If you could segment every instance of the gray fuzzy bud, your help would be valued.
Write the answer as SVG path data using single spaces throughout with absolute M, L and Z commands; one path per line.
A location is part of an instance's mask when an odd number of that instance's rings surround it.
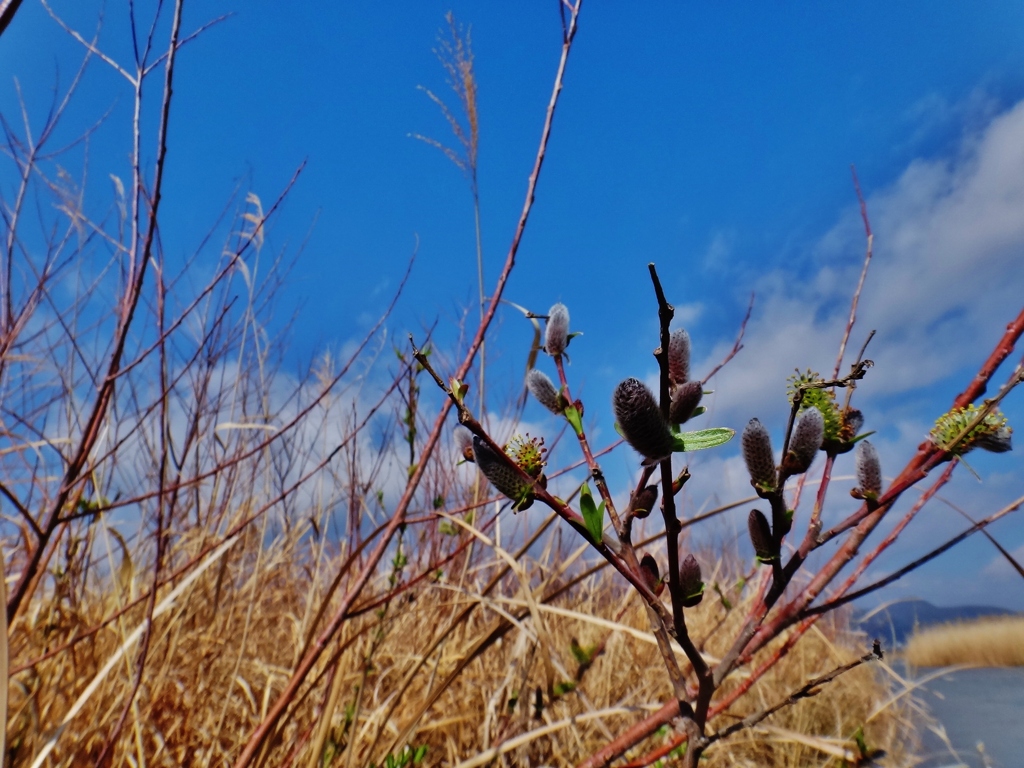
M 526 385 L 528 389 L 539 402 L 555 415 L 563 415 L 563 400 L 551 379 L 539 369 L 531 369 L 526 376 Z
M 640 492 L 633 495 L 630 502 L 629 511 L 634 517 L 642 519 L 647 518 L 653 509 L 658 497 L 658 486 L 651 484 L 644 487 Z
M 549 355 L 555 356 L 563 354 L 568 344 L 569 326 L 569 313 L 567 307 L 561 303 L 557 303 L 549 310 L 545 333 L 545 349 Z
M 848 434 L 848 439 L 851 440 L 859 433 L 864 423 L 864 417 L 861 411 L 856 409 L 851 409 L 844 415 L 844 433 Z
M 776 560 L 778 556 L 768 521 L 764 514 L 755 508 L 748 514 L 748 530 L 757 560 L 762 563 L 770 563 Z
M 685 383 L 689 380 L 690 364 L 690 337 L 686 330 L 680 328 L 672 331 L 669 339 L 668 354 L 669 377 L 672 384 L 677 386 Z
M 980 449 L 995 453 L 1000 453 L 1007 452 L 1012 450 L 1012 431 L 1010 427 L 1004 424 L 993 431 L 989 433 L 980 435 L 976 437 L 971 447 Z
M 866 498 L 872 499 L 877 498 L 882 486 L 882 475 L 878 453 L 874 446 L 866 440 L 862 440 L 857 445 L 855 451 L 855 461 L 857 480 L 861 494 Z
M 455 444 L 463 459 L 468 462 L 474 462 L 473 435 L 466 427 L 460 425 L 455 428 L 453 435 Z
M 690 553 L 680 565 L 680 586 L 683 597 L 682 603 L 683 607 L 693 607 L 700 603 L 703 597 L 704 585 L 701 579 L 701 569 L 694 556 Z
M 743 456 L 750 475 L 752 484 L 757 487 L 774 488 L 776 484 L 776 470 L 773 452 L 769 433 L 767 429 L 756 417 L 749 421 L 742 434 L 741 442 Z
M 671 455 L 674 443 L 673 438 L 652 393 L 641 381 L 635 378 L 627 378 L 616 387 L 613 397 L 613 409 L 620 429 L 626 441 L 650 463 L 656 463 Z
M 799 417 L 793 430 L 788 453 L 783 462 L 784 471 L 788 474 L 799 474 L 807 471 L 813 461 L 817 451 L 821 448 L 824 436 L 824 418 L 820 410 L 815 407 L 811 407 L 804 411 Z
M 529 507 L 533 500 L 532 493 L 533 483 L 524 478 L 514 467 L 511 459 L 506 456 L 500 456 L 485 442 L 477 436 L 473 436 L 473 447 L 476 463 L 484 475 L 499 492 L 516 502 L 515 510 L 523 510 Z
M 703 393 L 702 383 L 698 381 L 691 381 L 677 387 L 672 396 L 670 407 L 670 421 L 674 424 L 683 424 L 690 418 L 702 399 Z

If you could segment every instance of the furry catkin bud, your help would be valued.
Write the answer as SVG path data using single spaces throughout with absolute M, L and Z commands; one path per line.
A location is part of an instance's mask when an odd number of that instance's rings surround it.
M 630 503 L 629 510 L 633 517 L 642 519 L 647 517 L 653 509 L 658 497 L 658 485 L 651 484 L 646 486 L 640 492 L 633 495 Z
M 881 490 L 882 484 L 882 477 L 878 453 L 874 446 L 866 440 L 862 440 L 857 445 L 855 451 L 855 459 L 856 473 L 860 492 L 864 498 L 876 499 Z
M 562 355 L 567 347 L 569 330 L 569 313 L 567 307 L 561 303 L 557 303 L 549 309 L 545 332 L 545 350 L 552 356 Z
M 673 438 L 652 393 L 641 381 L 635 378 L 627 378 L 616 387 L 613 397 L 613 408 L 617 422 L 624 438 L 634 449 L 644 456 L 648 463 L 655 463 L 668 457 L 673 451 Z
M 793 430 L 788 453 L 783 462 L 783 468 L 786 473 L 791 475 L 806 472 L 810 466 L 817 452 L 821 448 L 824 435 L 824 418 L 821 412 L 815 406 L 804 411 L 799 417 Z
M 1012 450 L 1012 429 L 1008 426 L 1004 424 L 987 433 L 980 434 L 975 440 L 973 446 L 990 452 L 999 453 L 1007 452 Z
M 518 511 L 526 509 L 533 503 L 532 489 L 533 485 L 511 466 L 511 458 L 499 456 L 489 445 L 478 437 L 473 436 L 473 450 L 477 464 L 484 475 L 499 492 L 516 502 L 514 509 Z
M 465 427 L 460 425 L 455 428 L 453 435 L 455 444 L 463 459 L 468 462 L 474 462 L 473 439 L 473 434 Z
M 536 399 L 550 411 L 557 415 L 562 415 L 564 398 L 562 398 L 551 379 L 539 369 L 531 369 L 526 376 L 526 386 Z
M 664 588 L 664 585 L 660 578 L 659 568 L 657 562 L 653 556 L 649 554 L 645 554 L 641 560 L 640 564 L 641 568 L 641 575 L 643 576 L 644 582 L 655 595 L 660 595 Z
M 743 456 L 751 478 L 751 483 L 756 487 L 768 489 L 774 488 L 776 484 L 776 470 L 769 432 L 766 428 L 756 417 L 749 421 L 742 434 L 741 442 Z
M 680 328 L 672 331 L 669 338 L 668 353 L 669 377 L 672 384 L 676 386 L 686 383 L 689 379 L 690 359 L 690 337 L 686 330 Z
M 700 603 L 703 597 L 704 585 L 701 579 L 701 569 L 694 556 L 690 553 L 680 565 L 680 585 L 683 596 L 682 605 L 686 607 L 693 607 Z
M 778 555 L 768 521 L 764 514 L 755 508 L 748 516 L 748 530 L 757 560 L 762 563 L 770 563 L 775 561 Z
M 842 435 L 848 441 L 857 436 L 864 424 L 864 417 L 861 411 L 856 409 L 851 409 L 844 414 Z
M 677 387 L 672 396 L 670 407 L 670 422 L 678 425 L 686 422 L 693 414 L 700 402 L 703 395 L 702 383 L 698 381 L 691 381 Z

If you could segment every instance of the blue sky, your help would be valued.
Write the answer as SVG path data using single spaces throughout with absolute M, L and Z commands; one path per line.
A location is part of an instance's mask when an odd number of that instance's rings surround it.
M 857 394 L 888 470 L 895 472 L 977 367 L 1024 298 L 1024 6 L 1019 3 L 668 3 L 650 7 L 590 2 L 584 7 L 535 207 L 506 297 L 541 313 L 559 299 L 569 305 L 574 327 L 586 334 L 571 346 L 573 386 L 588 400 L 596 441 L 611 439 L 610 392 L 626 376 L 652 377 L 657 318 L 645 264 L 653 260 L 694 341 L 695 371 L 706 371 L 730 346 L 752 290 L 758 294 L 745 349 L 714 384 L 710 419 L 738 429 L 755 414 L 781 434 L 786 376 L 797 366 L 829 372 L 865 246 L 848 167 L 855 162 L 876 232 L 876 249 L 853 345 L 877 328 L 869 354 L 878 364 Z M 433 50 L 447 10 L 472 30 L 481 119 L 479 176 L 487 285 L 496 278 L 520 211 L 559 52 L 560 26 L 555 3 L 280 3 L 252 0 L 188 5 L 187 30 L 228 10 L 235 14 L 183 50 L 178 76 L 163 234 L 168 252 L 183 257 L 196 247 L 238 185 L 271 202 L 304 160 L 308 167 L 267 236 L 270 248 L 292 254 L 306 241 L 275 310 L 282 323 L 297 312 L 290 348 L 296 368 L 327 347 L 340 349 L 380 316 L 413 250 L 418 248 L 413 280 L 388 328 L 395 339 L 439 320 L 442 338 L 452 339 L 455 320 L 477 293 L 472 210 L 467 181 L 440 152 L 408 136 L 416 132 L 449 141 L 445 121 L 417 85 L 449 96 Z M 0 41 L 0 110 L 15 115 L 14 77 L 40 120 L 57 79 L 66 84 L 82 52 L 32 0 Z M 1024 608 L 1024 584 L 979 536 L 886 593 L 889 597 L 916 594 L 942 604 L 984 602 Z M 112 110 L 90 141 L 88 191 L 109 201 L 109 174 L 126 174 L 129 94 L 118 78 L 94 62 L 79 94 L 68 136 Z M 947 496 L 981 517 L 1024 491 L 1024 465 L 1018 453 L 972 460 L 986 482 L 960 471 Z M 747 493 L 738 458 L 729 450 L 695 460 L 691 504 Z M 501 316 L 493 341 L 494 381 L 516 389 L 530 328 L 511 310 Z M 957 514 L 937 503 L 919 518 L 887 568 L 920 554 L 963 525 Z M 127 57 L 125 7 L 109 1 L 99 41 L 112 55 Z M 1024 519 L 1019 514 L 992 527 L 1004 545 L 1024 558 Z M 54 2 L 56 11 L 84 30 L 95 27 L 96 3 Z M 607 462 L 623 479 L 635 469 L 634 457 L 624 450 Z M 1024 421 L 1020 395 L 1004 409 L 1018 428 Z M 526 416 L 540 430 L 554 428 L 532 404 Z M 744 521 L 739 513 L 716 534 L 726 537 Z M 838 516 L 852 505 L 836 494 Z

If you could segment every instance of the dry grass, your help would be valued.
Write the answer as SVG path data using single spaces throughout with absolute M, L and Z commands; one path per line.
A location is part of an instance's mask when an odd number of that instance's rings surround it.
M 573 765 L 672 695 L 662 660 L 651 638 L 642 602 L 611 575 L 600 571 L 571 587 L 553 545 L 540 557 L 519 556 L 515 570 L 490 547 L 477 542 L 471 561 L 456 560 L 432 583 L 422 583 L 348 622 L 318 669 L 317 682 L 289 717 L 265 765 L 366 766 L 407 744 L 428 746 L 426 765 L 487 764 L 487 750 L 503 744 L 499 765 Z M 310 611 L 322 598 L 339 557 L 335 551 L 311 581 L 316 542 L 283 536 L 266 544 L 253 532 L 202 574 L 170 611 L 157 618 L 143 683 L 115 755 L 115 764 L 228 765 L 282 686 L 312 628 Z M 144 605 L 50 660 L 30 662 L 97 625 L 133 587 L 122 578 L 75 593 L 57 591 L 36 603 L 14 625 L 11 642 L 15 674 L 11 712 L 11 766 L 28 765 L 126 635 L 144 619 Z M 889 710 L 867 722 L 886 692 L 870 668 L 862 667 L 840 678 L 815 697 L 774 715 L 759 729 L 741 734 L 709 751 L 707 765 L 798 766 L 823 763 L 864 726 L 868 744 L 901 756 L 907 733 L 900 711 Z M 811 678 L 864 652 L 865 640 L 832 621 L 809 635 L 728 714 L 711 724 L 716 729 L 785 696 Z M 116 664 L 61 735 L 48 765 L 93 764 L 118 714 L 135 674 L 133 648 Z M 713 633 L 705 653 L 717 655 L 740 619 L 753 587 L 730 591 L 720 574 L 719 582 L 736 605 L 730 612 L 712 595 L 687 616 L 697 638 Z M 427 549 L 431 537 L 415 538 L 411 527 L 405 543 L 411 562 L 392 572 L 401 586 Z M 385 573 L 371 592 L 386 596 L 392 582 Z M 198 539 L 182 541 L 183 556 L 199 547 Z M 452 547 L 466 538 L 445 537 Z
M 911 665 L 928 667 L 967 664 L 995 667 L 1024 665 L 1024 617 L 1014 616 L 1010 617 L 985 618 L 969 622 L 960 622 L 931 627 L 917 632 L 908 640 L 904 656 Z

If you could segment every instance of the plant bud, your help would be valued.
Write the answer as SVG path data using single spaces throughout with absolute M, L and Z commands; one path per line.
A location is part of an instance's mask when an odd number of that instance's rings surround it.
M 563 354 L 568 344 L 569 324 L 569 315 L 567 307 L 561 303 L 557 303 L 549 310 L 545 333 L 545 349 L 549 355 L 556 356 Z
M 704 584 L 701 579 L 701 569 L 694 556 L 690 553 L 680 565 L 680 587 L 683 595 L 682 606 L 687 607 L 693 607 L 699 604 L 703 598 Z
M 851 409 L 844 414 L 844 424 L 842 434 L 846 441 L 849 441 L 858 435 L 864 423 L 864 417 L 861 411 L 856 409 Z
M 453 435 L 455 444 L 463 459 L 468 462 L 474 462 L 473 439 L 473 434 L 465 427 L 460 425 L 455 428 Z
M 473 449 L 477 465 L 485 476 L 498 491 L 515 502 L 514 511 L 520 511 L 529 508 L 533 503 L 532 483 L 528 481 L 518 472 L 513 468 L 511 459 L 506 456 L 500 456 L 485 442 L 475 435 L 473 441 Z
M 549 377 L 538 369 L 531 369 L 526 376 L 526 386 L 533 396 L 550 411 L 556 415 L 563 415 L 563 405 L 564 399 L 560 394 Z
M 800 474 L 808 470 L 817 452 L 821 448 L 824 435 L 824 418 L 821 412 L 815 406 L 804 411 L 797 420 L 791 439 L 788 453 L 783 462 L 783 471 L 788 475 Z
M 857 445 L 855 451 L 855 465 L 860 494 L 864 498 L 873 500 L 878 498 L 882 485 L 882 477 L 878 453 L 874 446 L 866 440 L 862 440 Z
M 686 422 L 692 416 L 694 411 L 698 406 L 703 395 L 702 383 L 698 381 L 691 381 L 677 387 L 672 397 L 670 405 L 670 422 L 678 425 Z
M 690 337 L 685 329 L 679 328 L 671 332 L 669 340 L 668 353 L 669 379 L 674 386 L 682 385 L 689 380 L 690 358 Z
M 633 495 L 629 507 L 629 512 L 633 517 L 643 519 L 647 517 L 653 509 L 658 497 L 658 485 L 651 484 L 646 486 L 640 492 Z
M 645 554 L 640 563 L 642 575 L 645 583 L 648 587 L 656 596 L 660 596 L 664 589 L 664 584 L 660 578 L 659 568 L 657 562 L 653 556 L 649 554 Z
M 975 439 L 973 447 L 995 453 L 1000 453 L 1007 452 L 1012 450 L 1012 428 L 1004 424 L 987 433 L 982 433 Z
M 613 398 L 614 413 L 623 437 L 634 449 L 644 456 L 648 465 L 659 462 L 671 455 L 674 443 L 673 438 L 652 393 L 642 382 L 635 378 L 629 378 L 617 385 Z
M 778 556 L 768 521 L 764 514 L 755 508 L 748 516 L 748 530 L 757 560 L 762 563 L 773 563 Z
M 754 487 L 767 490 L 772 489 L 776 486 L 776 470 L 769 432 L 756 417 L 749 421 L 742 434 L 741 442 L 743 456 Z

